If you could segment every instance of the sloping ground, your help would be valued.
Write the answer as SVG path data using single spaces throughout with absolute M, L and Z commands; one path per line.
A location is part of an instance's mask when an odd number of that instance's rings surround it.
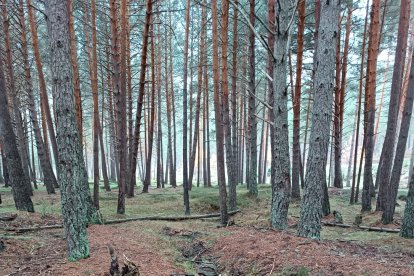
M 321 275 L 414 275 L 414 256 L 408 253 L 383 251 L 371 246 L 363 245 L 347 242 L 323 241 L 319 242 L 297 237 L 289 233 L 278 232 L 270 230 L 258 230 L 251 228 L 245 228 L 231 227 L 231 234 L 221 238 L 215 243 L 213 251 L 221 267 L 232 275 L 270 275 L 274 273 L 303 273 L 307 272 L 311 275 L 322 273 Z

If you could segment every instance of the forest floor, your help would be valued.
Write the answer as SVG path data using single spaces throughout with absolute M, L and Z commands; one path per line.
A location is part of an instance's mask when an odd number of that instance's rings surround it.
M 125 257 L 139 266 L 141 275 L 176 275 L 185 273 L 196 275 L 199 264 L 213 263 L 223 275 L 414 275 L 414 240 L 402 239 L 395 233 L 372 232 L 362 231 L 356 228 L 323 227 L 320 242 L 296 237 L 299 203 L 291 203 L 289 213 L 289 229 L 282 232 L 270 229 L 268 220 L 270 207 L 271 189 L 269 185 L 259 185 L 259 198 L 254 199 L 249 196 L 244 185 L 238 187 L 238 202 L 241 212 L 232 217 L 233 226 L 218 228 L 219 218 L 191 220 L 175 222 L 159 221 L 136 221 L 111 225 L 93 225 L 88 228 L 90 243 L 90 257 L 78 262 L 68 262 L 66 258 L 66 247 L 63 228 L 20 233 L 4 230 L 13 227 L 26 227 L 61 224 L 59 195 L 47 195 L 44 190 L 36 191 L 33 199 L 37 213 L 31 214 L 17 212 L 17 218 L 10 222 L 0 222 L 0 252 L 2 241 L 6 247 L 0 254 L 0 275 L 109 275 L 110 257 L 106 246 L 111 245 L 117 253 L 121 263 Z M 105 219 L 115 219 L 155 215 L 166 216 L 183 215 L 182 188 L 153 189 L 147 194 L 140 194 L 126 200 L 126 215 L 116 215 L 117 191 L 115 186 L 111 193 L 101 190 L 100 198 L 101 212 Z M 194 188 L 190 199 L 192 215 L 214 213 L 218 212 L 218 188 Z M 331 210 L 340 211 L 345 223 L 352 224 L 360 209 L 360 205 L 348 205 L 349 191 L 330 189 Z M 375 212 L 364 214 L 362 225 L 391 228 L 399 228 L 404 205 L 404 201 L 398 201 L 395 224 L 384 226 L 380 224 L 380 213 Z M 16 213 L 9 189 L 0 187 L 3 203 L 0 207 L 0 216 L 9 213 Z M 334 221 L 333 216 L 327 216 L 323 221 Z

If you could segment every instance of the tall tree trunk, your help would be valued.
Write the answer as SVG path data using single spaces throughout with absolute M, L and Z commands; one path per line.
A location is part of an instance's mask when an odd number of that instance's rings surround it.
M 412 112 L 413 105 L 414 89 L 414 62 L 412 62 L 410 70 L 407 68 L 409 76 L 409 83 L 406 98 L 404 105 L 401 121 L 401 125 L 398 137 L 397 145 L 393 165 L 390 181 L 390 186 L 388 198 L 385 209 L 382 215 L 382 224 L 390 224 L 393 220 L 401 174 L 405 153 L 409 130 Z M 413 54 L 411 58 L 414 58 Z M 413 45 L 410 46 L 412 49 Z
M 80 85 L 80 81 L 78 64 L 77 55 L 76 38 L 74 25 L 73 6 L 73 0 L 67 0 L 68 5 L 69 21 L 69 28 L 70 50 L 71 63 L 73 75 L 73 81 L 75 102 L 76 114 L 76 118 L 81 145 L 83 144 L 83 123 L 82 106 L 82 102 Z
M 401 0 L 400 5 L 400 16 L 398 30 L 397 41 L 392 81 L 390 95 L 390 99 L 388 115 L 387 128 L 381 154 L 379 170 L 377 174 L 377 178 L 379 190 L 376 208 L 379 211 L 385 210 L 387 202 L 391 200 L 390 196 L 392 188 L 391 189 L 390 178 L 395 146 L 396 132 L 399 106 L 400 92 L 402 85 L 402 80 L 405 56 L 405 46 L 407 45 L 411 0 Z
M 212 14 L 212 28 L 213 60 L 214 100 L 216 135 L 216 143 L 217 165 L 217 172 L 219 189 L 221 221 L 221 225 L 226 225 L 228 221 L 227 200 L 226 182 L 225 173 L 224 148 L 224 128 L 222 119 L 222 113 L 220 101 L 219 82 L 220 84 L 219 71 L 218 48 L 218 27 L 217 8 L 217 4 L 216 0 L 211 0 Z
M 46 186 L 48 193 L 55 193 L 54 188 L 58 186 L 56 178 L 53 171 L 49 157 L 46 153 L 45 146 L 42 137 L 40 127 L 38 121 L 38 115 L 36 107 L 32 81 L 31 76 L 29 59 L 27 42 L 26 35 L 26 31 L 24 14 L 23 5 L 23 0 L 19 0 L 19 17 L 21 29 L 21 43 L 25 73 L 25 86 L 27 93 L 28 104 L 28 108 L 30 113 L 30 117 L 33 127 L 35 135 L 38 155 L 39 159 L 41 163 L 42 169 L 44 176 L 44 182 Z M 23 150 L 27 152 L 26 148 Z
M 54 158 L 56 164 L 58 161 L 58 157 L 56 137 L 50 110 L 47 93 L 46 84 L 43 72 L 43 67 L 39 49 L 38 37 L 37 33 L 36 22 L 36 18 L 31 4 L 31 0 L 25 0 L 28 7 L 28 11 L 30 28 L 33 45 L 34 55 L 35 59 L 36 67 L 38 74 L 39 88 L 41 97 L 40 98 L 46 115 L 47 127 L 49 131 L 49 137 L 51 142 L 53 153 Z M 42 137 L 46 142 L 47 136 Z
M 151 57 L 151 92 L 150 111 L 149 109 L 150 115 L 150 120 L 148 128 L 148 152 L 146 161 L 145 176 L 143 186 L 143 193 L 148 193 L 148 189 L 151 183 L 151 166 L 152 162 L 153 142 L 154 138 L 155 118 L 155 77 L 155 56 L 154 33 L 154 26 L 152 21 L 150 29 L 151 45 L 150 55 Z M 148 94 L 148 101 L 150 100 Z
M 113 101 L 113 91 L 115 87 L 113 80 L 113 78 L 111 78 L 111 74 L 110 70 L 107 70 L 107 76 L 106 80 L 107 84 L 107 97 L 108 101 L 107 106 L 107 115 L 109 123 L 108 132 L 109 130 L 109 135 L 107 132 L 107 137 L 109 136 L 110 140 L 109 146 L 110 160 L 109 158 L 110 174 L 110 181 L 116 181 L 118 174 L 119 176 L 118 169 L 119 171 L 117 164 L 119 164 L 118 160 L 118 156 L 115 149 L 116 147 L 116 131 L 114 114 Z M 110 63 L 109 52 L 110 50 L 108 48 L 106 56 L 106 64 L 107 68 L 110 68 Z
M 371 211 L 371 187 L 373 187 L 372 171 L 372 167 L 374 148 L 374 142 L 375 110 L 376 106 L 375 102 L 376 96 L 376 86 L 377 64 L 379 49 L 379 45 L 380 27 L 379 23 L 380 17 L 380 0 L 373 0 L 371 10 L 368 47 L 368 55 L 366 79 L 365 102 L 365 106 L 364 110 L 365 116 L 364 120 L 365 130 L 364 138 L 365 140 L 365 161 L 363 183 L 362 200 L 362 211 Z
M 209 96 L 207 82 L 208 82 L 207 67 L 203 64 L 201 64 L 202 75 L 203 81 L 202 79 L 203 101 L 203 137 L 203 177 L 204 187 L 208 187 L 208 184 L 210 180 L 209 171 L 209 160 L 210 156 L 207 153 L 207 144 L 209 143 L 208 124 L 208 115 L 207 111 L 208 99 Z M 202 26 L 201 35 L 204 42 L 203 49 L 205 48 L 206 34 L 206 28 L 207 28 L 206 24 L 207 18 L 206 5 L 205 0 L 203 0 L 202 13 L 201 15 L 202 19 Z M 207 60 L 205 51 L 203 51 L 202 56 L 202 60 Z
M 255 54 L 255 35 L 254 30 L 250 29 L 249 34 L 249 84 L 248 86 L 249 96 L 249 147 L 250 145 L 249 152 L 250 152 L 249 157 L 248 177 L 249 193 L 255 197 L 258 195 L 257 184 L 257 129 L 256 106 L 256 98 L 255 65 L 256 61 Z M 249 0 L 250 5 L 250 9 L 249 20 L 254 29 L 255 23 L 255 0 Z
M 6 92 L 6 86 L 3 65 L 1 57 L 0 60 L 0 130 L 2 143 L 2 156 L 3 170 L 7 166 L 5 177 L 6 179 L 6 183 L 12 187 L 12 193 L 16 208 L 18 210 L 30 212 L 34 212 L 34 208 L 27 188 L 30 184 L 30 179 L 26 177 L 26 175 L 21 173 L 22 171 L 22 164 L 16 142 L 15 136 L 14 136 L 12 123 L 8 107 Z
M 99 209 L 99 148 L 99 138 L 101 126 L 100 125 L 99 109 L 98 86 L 98 78 L 97 55 L 97 46 L 96 23 L 96 9 L 95 0 L 91 0 L 91 7 L 92 49 L 92 54 L 90 63 L 90 69 L 91 83 L 93 103 L 93 157 L 94 179 L 93 198 L 94 204 L 96 209 Z M 91 47 L 88 44 L 87 47 Z M 88 21 L 85 23 L 88 24 Z
M 291 186 L 290 173 L 289 130 L 288 129 L 288 111 L 287 107 L 288 99 L 287 85 L 286 81 L 287 77 L 287 51 L 290 33 L 290 23 L 292 12 L 291 1 L 287 0 L 279 0 L 276 12 L 277 23 L 276 28 L 276 42 L 274 47 L 273 62 L 274 69 L 273 76 L 273 81 L 274 93 L 272 105 L 274 134 L 271 143 L 273 143 L 272 150 L 272 170 L 274 176 L 272 180 L 271 224 L 274 228 L 281 229 L 287 229 L 288 210 L 290 199 Z
M 116 153 L 117 161 L 116 165 L 118 184 L 118 197 L 117 214 L 125 214 L 125 204 L 126 182 L 127 175 L 125 167 L 127 163 L 125 142 L 126 144 L 126 130 L 123 126 L 126 118 L 123 118 L 124 112 L 123 105 L 125 94 L 124 95 L 125 90 L 121 89 L 121 72 L 122 70 L 120 65 L 125 64 L 121 62 L 121 53 L 119 45 L 120 44 L 119 31 L 119 24 L 117 6 L 117 0 L 110 0 L 111 42 L 113 80 L 113 95 L 115 104 L 114 105 L 114 123 L 116 135 Z M 123 8 L 126 3 L 122 0 Z
M 89 256 L 89 247 L 86 229 L 86 223 L 92 219 L 95 212 L 89 190 L 87 175 L 82 152 L 82 148 L 78 134 L 78 129 L 75 116 L 75 106 L 73 94 L 72 69 L 71 71 L 68 29 L 68 7 L 66 1 L 54 0 L 49 0 L 45 2 L 45 8 L 48 20 L 48 29 L 50 44 L 50 50 L 52 78 L 54 82 L 53 92 L 56 103 L 57 139 L 59 155 L 58 169 L 61 188 L 61 194 L 62 214 L 68 248 L 68 256 L 69 260 L 73 261 L 84 258 Z
M 203 82 L 204 86 L 204 94 L 205 99 L 204 103 L 205 109 L 205 123 L 206 127 L 205 131 L 206 157 L 206 185 L 207 187 L 211 187 L 211 181 L 210 152 L 210 123 L 209 100 L 208 79 L 208 67 L 204 66 L 203 76 L 204 80 Z M 204 22 L 207 22 L 207 15 L 205 15 Z M 205 42 L 206 40 L 206 30 L 204 30 Z M 203 24 L 203 25 L 205 29 L 207 28 L 206 24 Z M 204 2 L 205 4 L 205 0 L 203 0 Z M 206 9 L 205 7 L 204 5 L 204 9 Z M 207 13 L 206 11 L 205 14 Z
M 145 92 L 146 69 L 147 63 L 147 54 L 148 46 L 149 30 L 151 22 L 152 6 L 152 0 L 146 0 L 146 14 L 144 27 L 143 34 L 143 48 L 141 54 L 141 58 L 139 86 L 139 92 L 137 106 L 135 125 L 134 134 L 134 140 L 133 142 L 129 160 L 130 164 L 130 173 L 128 195 L 130 197 L 134 196 L 134 190 L 136 175 L 136 169 L 139 139 L 142 113 L 144 96 Z
M 162 79 L 162 45 L 160 24 L 158 24 L 157 35 L 158 44 L 157 51 L 157 99 L 157 152 L 157 188 L 164 187 L 164 183 L 163 174 L 164 170 L 163 157 L 162 130 L 162 108 L 161 104 L 162 98 L 161 99 Z M 157 18 L 158 23 L 161 23 L 159 15 Z M 167 75 L 165 75 L 165 79 L 167 79 Z
M 341 150 L 339 142 L 340 138 L 340 109 L 341 89 L 340 85 L 341 81 L 341 34 L 341 28 L 342 16 L 340 16 L 338 20 L 338 28 L 339 32 L 337 38 L 336 54 L 335 83 L 334 111 L 333 123 L 332 134 L 331 153 L 330 164 L 333 164 L 330 167 L 330 175 L 332 175 L 333 181 L 333 186 L 337 188 L 343 188 L 342 176 L 341 161 Z M 331 182 L 329 177 L 329 179 L 329 185 Z M 333 168 L 333 175 L 331 172 Z
M 127 121 L 126 110 L 127 84 L 127 67 L 127 51 L 126 46 L 127 30 L 128 26 L 127 21 L 128 21 L 127 10 L 128 0 L 121 0 L 120 13 L 121 22 L 120 27 L 121 30 L 120 35 L 120 67 L 119 82 L 120 80 L 119 90 L 115 90 L 117 120 L 118 130 L 118 145 L 119 167 L 119 175 L 118 179 L 119 185 L 117 213 L 120 214 L 125 214 L 125 198 L 127 183 L 131 184 L 128 190 L 129 197 L 133 192 L 134 182 L 128 180 L 128 167 L 133 170 L 132 166 L 128 166 L 127 149 L 127 126 L 126 119 Z
M 105 124 L 104 125 L 105 103 L 105 81 L 103 67 L 102 61 L 100 64 L 101 82 L 102 89 L 101 104 L 102 111 L 101 112 L 101 121 L 99 131 L 99 138 L 101 157 L 102 174 L 104 182 L 104 187 L 106 191 L 111 191 L 108 174 L 107 164 L 107 160 L 105 152 L 104 141 L 103 129 Z
M 235 186 L 239 182 L 238 177 L 238 171 L 237 171 L 241 164 L 238 158 L 239 154 L 238 141 L 238 129 L 237 106 L 237 70 L 238 62 L 237 64 L 238 52 L 238 10 L 235 6 L 233 16 L 233 32 L 232 65 L 232 91 L 231 98 L 232 116 L 231 121 L 232 119 L 232 147 L 233 155 L 232 161 L 234 165 L 233 168 L 234 172 L 234 176 Z M 231 203 L 229 208 L 232 208 Z
M 20 112 L 19 108 L 20 102 L 15 85 L 15 79 L 14 75 L 13 62 L 10 38 L 9 27 L 9 19 L 8 17 L 6 0 L 2 0 L 2 13 L 4 38 L 6 58 L 5 57 L 6 66 L 8 77 L 10 83 L 9 87 L 11 94 L 12 98 L 12 102 L 10 104 L 12 107 L 16 131 L 16 135 L 18 146 L 19 153 L 22 164 L 22 170 L 25 175 L 25 179 L 30 179 L 29 164 L 29 158 L 26 149 L 26 143 L 23 127 L 23 123 Z M 26 191 L 28 194 L 32 195 L 32 189 L 30 183 L 24 182 L 22 183 L 27 184 Z
M 355 193 L 356 175 L 358 155 L 358 151 L 360 123 L 361 112 L 362 98 L 364 70 L 365 56 L 366 40 L 367 28 L 368 24 L 369 6 L 369 0 L 367 2 L 363 36 L 361 55 L 360 75 L 359 82 L 359 88 L 357 114 L 355 142 L 354 160 L 353 165 L 353 169 L 352 182 L 351 191 L 350 204 L 355 203 Z
M 343 129 L 344 115 L 347 78 L 346 79 L 348 64 L 349 46 L 349 42 L 351 30 L 352 12 L 352 1 L 348 6 L 348 11 L 346 25 L 345 38 L 342 63 L 341 74 L 340 100 L 339 105 L 339 124 L 338 135 L 336 143 L 335 151 L 335 176 L 334 185 L 338 186 L 343 187 L 343 183 L 341 170 L 342 166 L 342 151 Z M 349 171 L 347 177 L 347 179 L 349 175 Z M 349 181 L 346 182 L 349 184 Z
M 190 0 L 186 0 L 186 9 L 185 22 L 186 20 L 185 31 L 184 56 L 183 81 L 183 177 L 184 199 L 184 206 L 186 215 L 190 215 L 189 196 L 188 169 L 188 163 L 187 140 L 188 136 L 187 131 L 187 74 L 188 58 L 189 38 L 190 16 L 190 8 L 191 10 Z
M 168 142 L 167 140 L 168 146 L 168 150 L 167 156 L 168 154 L 167 168 L 169 165 L 169 174 L 170 184 L 172 187 L 176 187 L 175 176 L 174 159 L 173 155 L 172 132 L 172 128 L 171 124 L 172 118 L 171 112 L 172 114 L 172 104 L 170 103 L 171 99 L 169 88 L 169 83 L 170 81 L 168 77 L 169 76 L 168 61 L 168 55 L 166 52 L 165 59 L 165 92 L 167 115 L 167 122 Z M 168 41 L 167 35 L 168 36 L 167 30 L 166 28 L 165 33 L 166 37 L 164 38 Z M 171 51 L 169 54 L 172 55 Z
M 169 73 L 171 86 L 170 88 L 171 94 L 171 105 L 173 129 L 173 155 L 172 155 L 174 166 L 174 173 L 173 171 L 174 177 L 172 182 L 172 187 L 176 187 L 176 180 L 177 158 L 177 138 L 176 123 L 176 119 L 175 98 L 174 86 L 173 75 L 173 60 L 172 39 L 172 34 L 170 34 L 169 39 L 170 64 L 170 75 Z M 171 13 L 169 13 L 169 22 L 170 28 L 172 28 Z
M 297 55 L 296 74 L 294 94 L 294 98 L 293 109 L 294 113 L 293 126 L 293 135 L 292 168 L 292 199 L 296 200 L 300 200 L 300 190 L 299 186 L 300 174 L 300 160 L 301 156 L 300 143 L 300 120 L 301 98 L 302 76 L 303 56 L 304 34 L 305 25 L 306 7 L 306 0 L 299 1 L 298 12 L 298 20 L 297 43 Z
M 197 79 L 198 86 L 197 89 L 197 97 L 195 117 L 194 130 L 192 145 L 190 149 L 189 171 L 189 175 L 188 179 L 190 188 L 192 185 L 193 178 L 195 165 L 195 161 L 197 149 L 198 139 L 198 134 L 200 130 L 200 113 L 201 107 L 202 87 L 203 83 L 202 82 L 202 67 L 204 63 L 204 50 L 205 44 L 203 30 L 202 28 L 202 33 L 200 34 L 199 57 Z M 200 155 L 200 151 L 198 151 L 198 155 Z
M 237 175 L 236 161 L 234 159 L 232 144 L 232 124 L 230 120 L 229 95 L 228 68 L 228 36 L 229 14 L 229 1 L 226 0 L 222 1 L 221 30 L 221 41 L 222 39 L 221 48 L 221 61 L 222 69 L 221 73 L 222 77 L 221 86 L 221 93 L 222 114 L 225 142 L 227 165 L 229 201 L 229 209 L 232 210 L 236 209 L 237 205 L 237 193 L 236 189 Z
M 276 31 L 276 25 L 275 4 L 275 0 L 269 0 L 268 5 L 268 27 L 270 31 L 268 33 L 268 42 L 269 48 L 273 51 L 275 47 Z M 267 68 L 269 77 L 268 78 L 268 85 L 269 89 L 268 102 L 273 104 L 274 98 L 274 91 L 275 89 L 273 85 L 274 69 L 274 59 L 270 51 L 268 51 L 268 64 Z M 274 128 L 271 124 L 270 129 L 270 142 L 271 152 L 275 143 L 271 142 L 275 140 L 275 133 Z M 271 184 L 274 180 L 274 171 L 272 168 L 275 166 L 273 157 L 271 157 Z M 273 110 L 268 112 L 269 121 L 274 122 L 274 115 Z
M 318 38 L 318 43 L 316 55 L 316 68 L 314 80 L 315 97 L 313 109 L 312 124 L 309 153 L 307 165 L 304 194 L 300 212 L 300 219 L 298 229 L 299 236 L 320 239 L 320 220 L 322 213 L 321 199 L 323 194 L 321 183 L 326 183 L 326 163 L 329 141 L 330 125 L 332 117 L 332 110 L 331 105 L 335 79 L 334 71 L 335 67 L 335 53 L 338 31 L 338 26 L 337 22 L 340 10 L 340 0 L 334 0 L 332 1 L 322 1 L 321 6 L 320 26 L 319 27 L 320 33 L 325 34 Z

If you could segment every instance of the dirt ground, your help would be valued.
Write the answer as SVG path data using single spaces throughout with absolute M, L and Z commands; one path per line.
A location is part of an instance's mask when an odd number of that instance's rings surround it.
M 280 275 L 324 275 L 414 275 L 414 254 L 406 252 L 382 250 L 370 245 L 363 245 L 346 241 L 312 241 L 297 237 L 288 232 L 279 232 L 268 229 L 257 229 L 245 226 L 234 226 L 226 228 L 212 229 L 211 233 L 194 238 L 208 244 L 208 250 L 201 253 L 209 258 L 213 258 L 224 275 Z M 117 252 L 121 261 L 124 255 L 139 266 L 141 275 L 168 275 L 194 272 L 185 269 L 184 260 L 180 253 L 180 245 L 193 242 L 169 237 L 182 232 L 186 223 L 168 223 L 171 234 L 165 234 L 162 230 L 167 225 L 160 223 L 150 223 L 151 230 L 160 232 L 155 235 L 144 229 L 148 226 L 143 222 L 132 222 L 118 225 L 91 225 L 88 230 L 90 240 L 91 256 L 78 262 L 68 262 L 66 259 L 64 235 L 63 230 L 59 229 L 33 233 L 28 236 L 21 236 L 4 239 L 6 251 L 0 254 L 0 267 L 3 275 L 104 275 L 108 273 L 110 260 L 107 245 L 111 245 Z M 189 226 L 185 231 L 192 232 L 197 230 Z
M 56 214 L 31 214 L 17 213 L 18 217 L 14 221 L 0 224 L 0 240 L 5 244 L 5 250 L 0 253 L 0 275 L 109 275 L 110 259 L 107 246 L 112 246 L 117 253 L 121 265 L 125 257 L 138 265 L 141 275 L 196 275 L 198 264 L 207 260 L 212 261 L 222 275 L 414 275 L 414 241 L 399 238 L 397 234 L 378 233 L 330 227 L 323 227 L 321 242 L 300 238 L 295 235 L 297 219 L 294 202 L 289 221 L 290 228 L 282 233 L 268 228 L 268 197 L 255 200 L 255 204 L 241 197 L 242 212 L 232 217 L 234 226 L 219 228 L 217 218 L 176 222 L 148 221 L 137 221 L 112 225 L 93 225 L 88 228 L 90 243 L 90 257 L 77 262 L 68 262 L 66 258 L 66 246 L 63 229 L 44 230 L 19 234 L 1 229 L 7 227 L 24 227 L 40 225 L 52 225 L 60 222 L 60 217 Z M 377 225 L 380 214 L 372 213 L 363 218 L 366 224 Z M 154 209 L 160 210 L 163 205 L 161 199 L 152 205 Z M 333 208 L 339 209 L 341 205 L 340 201 L 332 200 Z M 136 200 L 149 205 L 148 197 L 144 196 Z M 344 218 L 349 224 L 351 216 L 344 212 Z M 209 202 L 205 212 L 210 212 L 211 207 Z M 197 200 L 193 199 L 194 205 L 198 206 Z

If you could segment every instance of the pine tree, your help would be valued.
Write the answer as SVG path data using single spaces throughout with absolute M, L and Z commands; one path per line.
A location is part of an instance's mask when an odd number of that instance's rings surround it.
M 312 114 L 312 126 L 310 138 L 310 145 L 306 173 L 304 194 L 300 212 L 300 217 L 298 229 L 298 236 L 320 239 L 320 221 L 322 213 L 321 199 L 323 195 L 321 184 L 326 182 L 326 166 L 329 140 L 330 126 L 332 114 L 331 106 L 335 80 L 334 72 L 335 62 L 335 55 L 338 31 L 338 20 L 340 8 L 340 0 L 333 1 L 321 1 L 321 7 L 319 33 L 324 33 L 318 39 L 318 43 L 316 55 L 316 69 L 314 79 L 314 104 Z

